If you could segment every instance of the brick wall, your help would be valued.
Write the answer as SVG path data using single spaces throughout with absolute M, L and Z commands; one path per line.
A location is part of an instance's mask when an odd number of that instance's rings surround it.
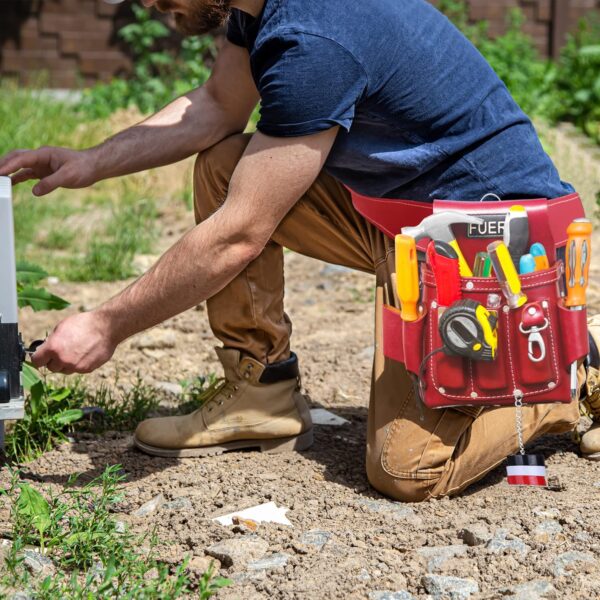
M 43 71 L 48 74 L 44 86 L 72 88 L 90 84 L 126 73 L 131 68 L 131 60 L 117 35 L 118 30 L 132 19 L 128 3 L 117 6 L 107 4 L 100 0 L 0 0 L 0 75 L 17 78 L 20 82 L 39 81 L 37 73 Z M 509 8 L 519 6 L 528 18 L 524 29 L 532 36 L 543 55 L 555 55 L 563 41 L 566 31 L 573 28 L 581 16 L 590 10 L 600 9 L 600 0 L 469 0 L 469 14 L 472 21 L 489 20 L 491 33 L 498 34 L 504 30 L 506 13 Z M 175 37 L 170 43 L 178 43 Z

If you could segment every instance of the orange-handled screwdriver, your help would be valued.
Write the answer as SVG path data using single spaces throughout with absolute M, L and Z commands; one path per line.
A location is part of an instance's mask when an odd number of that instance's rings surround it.
M 419 277 L 416 244 L 415 239 L 408 235 L 400 234 L 395 236 L 395 249 L 396 281 L 397 291 L 401 306 L 401 316 L 404 321 L 414 321 L 418 319 L 418 311 L 417 306 L 419 299 Z
M 581 218 L 573 221 L 567 228 L 566 267 L 567 298 L 564 305 L 571 308 L 586 306 L 586 296 L 591 258 L 591 244 L 592 224 L 590 220 Z
M 572 310 L 584 310 L 586 303 L 586 296 L 591 258 L 591 244 L 592 224 L 590 220 L 583 218 L 573 220 L 567 229 L 566 266 L 566 274 L 567 294 L 565 305 Z M 578 387 L 577 374 L 578 362 L 574 361 L 571 365 L 570 374 L 570 382 L 571 398 L 576 400 Z

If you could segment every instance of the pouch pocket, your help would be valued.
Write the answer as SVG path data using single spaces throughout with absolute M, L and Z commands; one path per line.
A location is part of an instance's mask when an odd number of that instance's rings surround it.
M 518 309 L 511 310 L 507 316 L 509 323 L 509 335 L 504 350 L 511 354 L 512 362 L 512 367 L 516 382 L 525 393 L 532 387 L 544 387 L 555 385 L 558 379 L 558 362 L 560 358 L 558 354 L 557 337 L 558 332 L 556 314 L 549 302 L 545 300 L 536 304 L 542 308 L 544 320 L 539 327 L 529 328 L 523 327 L 523 318 L 525 311 L 529 310 L 528 305 Z
M 490 361 L 474 361 L 472 366 L 474 373 L 474 378 L 475 386 L 482 392 L 497 392 L 501 390 L 506 390 L 510 387 L 509 367 L 507 354 L 503 350 L 497 352 L 494 360 Z M 499 340 L 503 340 L 506 335 L 506 325 L 501 314 L 498 314 L 497 334 Z
M 454 393 L 464 391 L 468 385 L 469 361 L 459 356 L 449 356 L 442 352 L 436 352 L 430 359 L 430 365 L 432 382 L 434 386 L 440 393 L 444 394 L 446 390 L 450 390 Z M 442 347 L 443 343 L 439 330 L 439 319 L 444 309 L 432 303 L 429 318 L 429 347 L 428 352 L 432 352 Z
M 558 306 L 558 317 L 560 322 L 561 334 L 562 356 L 564 362 L 568 368 L 574 362 L 583 359 L 589 352 L 589 343 L 587 321 L 587 310 L 571 310 L 560 304 Z

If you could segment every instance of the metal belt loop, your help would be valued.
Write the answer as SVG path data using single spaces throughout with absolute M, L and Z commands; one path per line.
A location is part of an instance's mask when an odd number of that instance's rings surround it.
M 496 201 L 500 202 L 502 201 L 500 197 L 497 194 L 489 192 L 483 196 L 481 197 L 480 202 L 484 202 L 487 197 L 491 197 L 495 199 Z

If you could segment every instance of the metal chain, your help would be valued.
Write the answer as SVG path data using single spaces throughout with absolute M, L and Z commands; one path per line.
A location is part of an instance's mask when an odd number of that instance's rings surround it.
M 523 439 L 522 409 L 523 405 L 523 394 L 519 389 L 514 391 L 516 414 L 515 412 L 516 427 L 519 449 L 521 455 L 525 455 L 525 449 Z

